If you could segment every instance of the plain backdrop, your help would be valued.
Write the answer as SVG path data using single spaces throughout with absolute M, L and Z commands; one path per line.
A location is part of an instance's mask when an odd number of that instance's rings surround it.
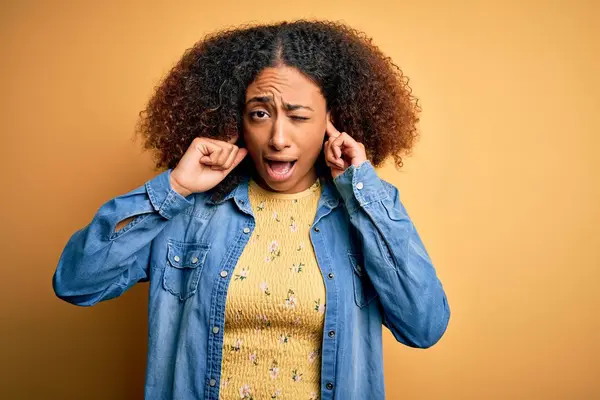
M 188 47 L 211 31 L 244 23 L 270 22 L 300 18 L 323 18 L 343 21 L 366 32 L 404 70 L 423 108 L 420 141 L 402 171 L 388 165 L 379 171 L 382 177 L 395 184 L 431 255 L 449 298 L 452 314 L 447 334 L 430 350 L 414 350 L 398 344 L 385 329 L 385 376 L 388 399 L 600 399 L 599 290 L 600 268 L 600 161 L 600 118 L 600 1 L 284 1 L 10 1 L 0 5 L 1 226 L 0 325 L 0 397 L 6 399 L 141 399 L 143 395 L 147 331 L 147 284 L 137 285 L 120 298 L 89 308 L 78 308 L 55 299 L 50 282 L 61 252 L 72 233 L 86 225 L 103 202 L 137 187 L 156 174 L 150 158 L 132 138 L 137 117 L 156 84 Z

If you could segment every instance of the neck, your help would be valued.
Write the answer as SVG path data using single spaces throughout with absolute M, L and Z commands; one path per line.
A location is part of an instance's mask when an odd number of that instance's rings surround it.
M 264 189 L 270 191 L 285 194 L 292 194 L 301 192 L 311 187 L 313 183 L 317 180 L 317 175 L 315 167 L 313 167 L 301 178 L 290 187 L 281 190 L 275 189 L 269 186 L 259 174 L 255 174 L 253 178 L 258 185 Z

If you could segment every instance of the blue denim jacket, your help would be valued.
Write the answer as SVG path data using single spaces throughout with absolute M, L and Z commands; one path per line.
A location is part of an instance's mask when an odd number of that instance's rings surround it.
M 149 281 L 149 335 L 145 399 L 218 400 L 226 297 L 228 284 L 237 261 L 252 234 L 255 222 L 249 201 L 247 179 L 222 200 L 216 201 L 207 193 L 197 193 L 184 198 L 171 188 L 169 177 L 172 170 L 167 170 L 133 191 L 108 201 L 98 211 L 88 226 L 73 234 L 61 256 L 52 282 L 56 295 L 67 302 L 82 306 L 88 306 L 120 295 L 137 282 Z M 382 325 L 386 326 L 399 342 L 412 347 L 427 348 L 438 341 L 446 329 L 450 313 L 444 291 L 422 242 L 400 199 L 398 189 L 379 178 L 370 162 L 366 161 L 358 167 L 352 166 L 332 181 L 324 183 L 310 237 L 325 284 L 327 303 L 322 341 L 321 400 L 381 399 L 385 398 L 382 351 Z M 136 216 L 122 230 L 114 231 L 118 222 Z

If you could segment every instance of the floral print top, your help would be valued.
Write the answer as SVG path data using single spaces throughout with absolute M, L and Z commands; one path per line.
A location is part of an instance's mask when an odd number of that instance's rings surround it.
M 227 294 L 220 394 L 220 399 L 274 399 L 319 400 L 320 386 L 321 346 L 325 309 L 325 285 L 310 242 L 309 233 L 314 219 L 321 190 L 318 179 L 310 188 L 298 193 L 286 194 L 267 191 L 251 180 L 249 184 L 249 196 L 255 217 L 256 227 L 234 270 Z

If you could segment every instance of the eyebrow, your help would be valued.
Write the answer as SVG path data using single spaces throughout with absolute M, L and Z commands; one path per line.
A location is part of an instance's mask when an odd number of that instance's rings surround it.
M 246 105 L 250 105 L 249 104 L 254 102 L 259 103 L 268 103 L 273 102 L 273 97 L 271 96 L 257 96 L 250 98 L 246 103 Z M 299 109 L 307 109 L 311 111 L 314 111 L 311 107 L 297 104 L 293 104 L 285 103 L 284 101 L 283 105 L 285 110 L 292 111 Z

